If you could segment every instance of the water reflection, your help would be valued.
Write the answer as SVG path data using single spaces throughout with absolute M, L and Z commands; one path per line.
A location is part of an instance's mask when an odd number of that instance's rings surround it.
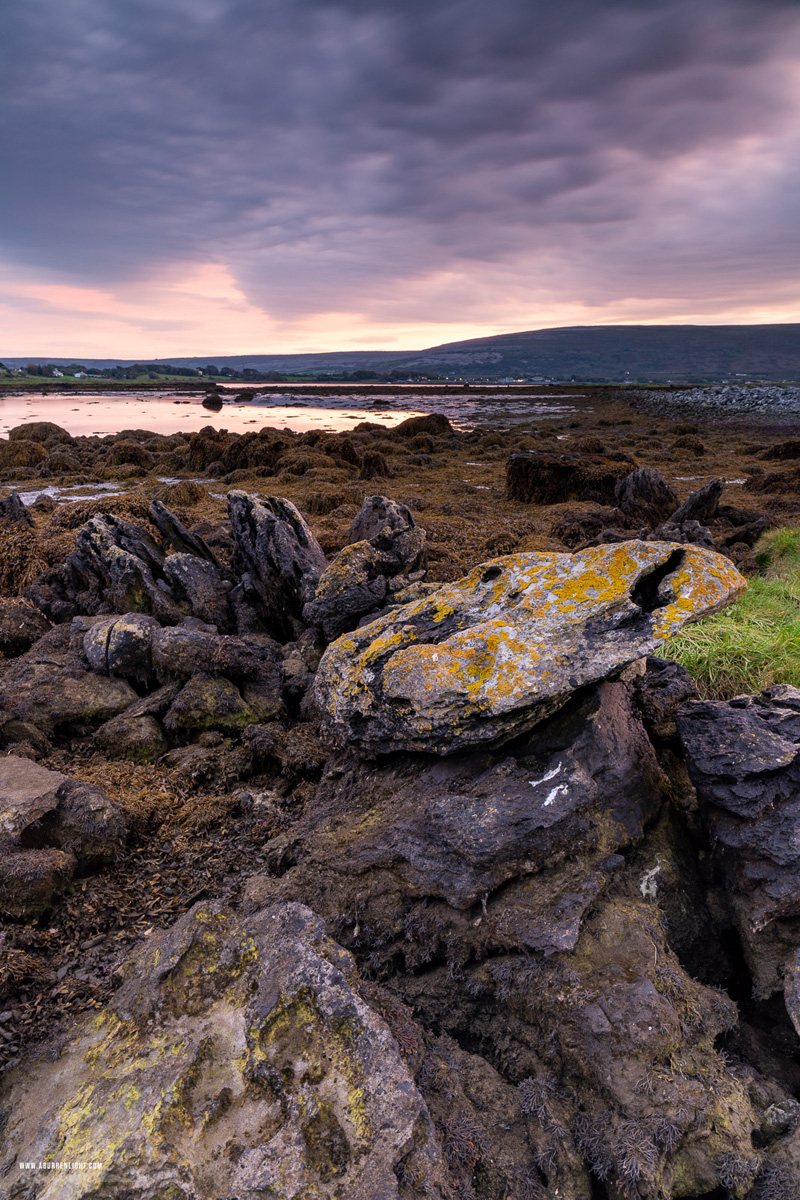
M 189 398 L 172 393 L 48 394 L 35 393 L 0 396 L 0 437 L 16 426 L 39 421 L 52 421 L 75 435 L 104 435 L 136 430 L 169 434 L 182 431 L 195 432 L 209 423 L 233 432 L 247 432 L 267 425 L 303 433 L 314 429 L 337 432 L 350 430 L 365 419 L 389 429 L 408 417 L 436 411 L 448 416 L 455 426 L 466 429 L 479 423 L 513 425 L 528 421 L 562 417 L 578 411 L 566 401 L 577 398 L 574 394 L 535 396 L 473 390 L 465 393 L 408 390 L 378 397 L 366 392 L 327 394 L 317 389 L 299 393 L 263 393 L 243 403 L 230 396 L 209 408 L 201 395 Z
M 347 431 L 366 418 L 390 428 L 409 416 L 419 415 L 419 410 L 408 408 L 372 412 L 368 403 L 357 407 L 310 407 L 303 402 L 269 406 L 269 413 L 262 404 L 226 402 L 218 413 L 204 407 L 201 398 L 177 399 L 174 395 L 145 393 L 133 395 L 112 394 L 75 396 L 33 394 L 0 397 L 0 435 L 6 435 L 11 428 L 27 423 L 50 421 L 64 428 L 73 435 L 106 435 L 136 429 L 166 434 L 185 431 L 194 432 L 211 423 L 235 433 L 268 425 L 286 427 L 298 432 L 314 429 Z

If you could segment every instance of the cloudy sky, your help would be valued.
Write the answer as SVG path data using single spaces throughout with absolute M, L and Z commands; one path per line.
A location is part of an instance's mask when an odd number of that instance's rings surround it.
M 324 349 L 415 348 L 461 338 L 544 326 L 653 321 L 702 323 L 800 320 L 800 4 L 786 0 L 289 0 L 8 0 L 0 16 L 0 355 L 144 357 Z

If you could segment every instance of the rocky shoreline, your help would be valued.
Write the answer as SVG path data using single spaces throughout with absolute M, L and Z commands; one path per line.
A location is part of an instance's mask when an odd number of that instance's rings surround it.
M 727 384 L 723 385 L 659 391 L 632 391 L 631 399 L 641 410 L 674 417 L 689 416 L 701 420 L 720 418 L 729 421 L 739 421 L 777 425 L 795 426 L 800 418 L 800 387 L 793 385 L 743 385 Z
M 0 1173 L 8 1197 L 211 1200 L 246 1197 L 558 1200 L 687 1197 L 793 1200 L 800 1194 L 800 893 L 796 843 L 800 691 L 779 684 L 761 696 L 702 701 L 684 669 L 657 656 L 670 632 L 736 599 L 759 535 L 794 511 L 792 443 L 778 438 L 748 450 L 751 506 L 726 503 L 724 474 L 689 488 L 638 458 L 626 424 L 565 438 L 457 432 L 435 417 L 417 418 L 387 446 L 385 430 L 303 440 L 268 430 L 239 438 L 212 431 L 157 446 L 134 431 L 100 445 L 40 430 L 40 441 L 13 433 L 3 454 L 98 472 L 138 453 L 146 494 L 51 511 L 2 500 L 0 532 L 28 555 L 0 603 L 0 838 L 2 1114 Z M 477 448 L 504 472 L 501 524 L 447 545 L 434 473 L 440 458 L 458 476 Z M 715 434 L 669 430 L 675 463 L 705 456 Z M 206 472 L 225 499 L 206 501 L 199 484 L 152 481 L 169 457 L 174 470 Z M 23 1171 L 25 1161 L 100 1164 L 81 1171 Z M 403 488 L 430 470 L 433 481 L 407 504 L 396 495 Z M 484 484 L 460 495 L 480 517 Z

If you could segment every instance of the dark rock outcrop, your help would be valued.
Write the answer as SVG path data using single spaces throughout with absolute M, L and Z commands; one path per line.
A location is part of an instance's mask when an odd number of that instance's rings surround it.
M 16 491 L 12 491 L 7 498 L 0 500 L 0 525 L 18 525 L 30 527 L 34 527 L 34 521 L 31 513 Z
M 506 476 L 506 492 L 508 499 L 520 502 L 548 505 L 570 500 L 587 500 L 606 505 L 614 504 L 617 485 L 629 474 L 632 460 L 627 455 L 603 456 L 538 450 L 512 453 L 508 462 Z
M 725 480 L 721 478 L 716 478 L 691 494 L 669 517 L 669 523 L 679 525 L 683 522 L 694 521 L 706 525 L 717 516 L 720 500 L 725 484 Z
M 664 522 L 676 509 L 678 497 L 657 469 L 646 467 L 639 467 L 621 480 L 616 486 L 614 498 L 629 527 L 637 529 L 642 526 L 654 527 Z
M 425 531 L 417 526 L 409 509 L 378 495 L 366 499 L 349 532 L 348 543 L 319 578 L 313 600 L 304 606 L 303 618 L 306 623 L 321 628 L 326 638 L 332 640 L 356 625 L 360 618 L 382 606 L 391 593 L 421 579 L 424 574 Z
M 312 599 L 320 577 L 327 567 L 327 560 L 314 535 L 294 505 L 277 497 L 254 499 L 243 492 L 233 491 L 228 496 L 228 509 L 237 549 L 237 567 L 243 578 L 241 587 L 247 595 L 256 597 L 259 605 L 258 614 L 267 632 L 282 641 L 289 641 L 302 631 L 302 607 Z
M 381 495 L 373 495 L 365 497 L 361 508 L 351 524 L 346 540 L 346 545 L 364 541 L 369 541 L 384 530 L 391 532 L 414 528 L 416 523 L 411 511 L 406 505 L 395 502 Z
M 119 809 L 102 789 L 44 768 L 26 758 L 7 756 L 0 759 L 0 911 L 14 918 L 35 919 L 48 907 L 56 893 L 68 883 L 78 865 L 86 866 L 110 859 L 125 837 L 125 822 Z
M 800 823 L 800 690 L 781 684 L 756 697 L 743 697 L 727 702 L 698 701 L 687 703 L 678 711 L 677 724 L 690 776 L 697 793 L 717 863 L 725 881 L 731 907 L 757 993 L 767 997 L 782 986 L 784 964 L 800 943 L 800 847 L 797 843 L 797 830 Z
M 29 649 L 49 628 L 49 623 L 40 611 L 30 604 L 17 599 L 0 599 L 0 652 L 9 657 L 17 656 Z
M 48 732 L 71 726 L 85 727 L 104 722 L 123 711 L 137 699 L 136 693 L 126 680 L 97 673 L 89 668 L 81 653 L 85 627 L 77 630 L 78 646 L 72 646 L 70 626 L 61 624 L 42 637 L 23 655 L 10 664 L 0 684 L 0 712 Z
M 705 1194 L 717 1185 L 717 1160 L 750 1145 L 755 1120 L 745 1086 L 731 1079 L 712 1042 L 736 1023 L 735 1007 L 726 997 L 691 980 L 668 946 L 657 910 L 645 893 L 648 870 L 629 866 L 668 789 L 623 683 L 611 683 L 577 694 L 561 713 L 501 752 L 463 753 L 444 760 L 406 753 L 367 767 L 351 753 L 333 756 L 298 825 L 269 844 L 273 873 L 249 881 L 245 907 L 312 899 L 337 937 L 385 984 L 386 1005 L 408 1046 L 417 1046 L 408 1009 L 422 1027 L 450 1035 L 430 1046 L 417 1078 L 438 1116 L 440 1088 L 449 1101 L 444 1143 L 454 1151 L 460 1133 L 472 1167 L 503 1163 L 503 1133 L 489 1131 L 476 1113 L 461 1109 L 462 1089 L 481 1072 L 507 1135 L 520 1118 L 500 1080 L 486 1072 L 486 1059 L 500 1065 L 503 1077 L 517 1082 L 521 1114 L 533 1117 L 528 1129 L 531 1158 L 516 1148 L 517 1179 L 504 1185 L 508 1196 L 553 1195 L 589 1200 L 589 1171 L 624 1193 L 634 1181 L 641 1196 Z M 455 1053 L 450 1038 L 481 1049 L 482 1061 Z M 677 1063 L 691 1061 L 704 1082 L 674 1070 Z
M 3 1102 L 11 1116 L 3 1132 L 0 1174 L 12 1196 L 28 1181 L 17 1165 L 21 1159 L 74 1161 L 87 1158 L 101 1165 L 72 1176 L 72 1196 L 128 1200 L 133 1196 L 312 1196 L 354 1200 L 399 1196 L 398 1178 L 409 1178 L 429 1196 L 444 1197 L 449 1182 L 446 1161 L 429 1113 L 389 1027 L 360 996 L 353 959 L 328 937 L 322 922 L 302 905 L 281 905 L 238 917 L 219 904 L 200 904 L 169 930 L 144 943 L 119 969 L 121 985 L 108 1009 L 76 1031 L 57 1059 L 12 1074 L 5 1085 Z

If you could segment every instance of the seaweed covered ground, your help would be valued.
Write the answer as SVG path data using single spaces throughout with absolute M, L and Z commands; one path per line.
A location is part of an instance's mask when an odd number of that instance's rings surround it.
M 104 1009 L 119 990 L 123 955 L 155 941 L 200 902 L 255 916 L 275 905 L 309 905 L 358 965 L 363 997 L 389 1026 L 436 1127 L 439 1147 L 422 1166 L 422 1133 L 392 1168 L 396 1195 L 531 1198 L 747 1196 L 793 1200 L 800 1148 L 784 1146 L 800 1114 L 800 1052 L 777 981 L 795 943 L 794 884 L 780 877 L 784 907 L 752 915 L 738 895 L 752 845 L 720 815 L 727 801 L 703 774 L 705 721 L 744 720 L 722 688 L 714 712 L 675 716 L 699 695 L 689 676 L 664 660 L 575 696 L 533 739 L 446 759 L 449 771 L 408 752 L 366 763 L 335 745 L 311 698 L 320 656 L 333 633 L 430 593 L 488 560 L 528 551 L 577 552 L 633 540 L 714 550 L 750 579 L 765 579 L 785 548 L 773 531 L 800 525 L 800 444 L 786 427 L 658 418 L 605 389 L 585 389 L 562 417 L 460 429 L 434 413 L 387 430 L 367 419 L 348 434 L 296 433 L 267 426 L 241 436 L 225 433 L 223 408 L 199 434 L 162 436 L 134 429 L 115 436 L 75 438 L 46 421 L 19 427 L 0 446 L 0 685 L 5 686 L 4 751 L 102 790 L 122 812 L 127 834 L 102 861 L 83 861 L 36 915 L 9 915 L 3 922 L 0 970 L 0 1064 L 55 1063 L 83 1015 Z M 169 729 L 178 686 L 173 677 L 129 675 L 142 699 L 163 693 L 161 708 L 137 709 L 135 719 L 162 722 L 168 745 L 131 751 L 98 728 L 109 715 L 38 717 L 20 663 L 69 673 L 76 644 L 120 607 L 89 587 L 76 537 L 98 514 L 117 519 L 165 556 L 209 552 L 231 598 L 240 584 L 245 520 L 258 496 L 291 501 L 329 560 L 353 547 L 353 527 L 371 496 L 381 496 L 425 533 L 424 553 L 380 544 L 352 567 L 382 587 L 348 617 L 323 605 L 317 628 L 258 629 L 260 660 L 235 686 L 259 718 L 250 734 L 226 714 Z M 512 789 L 568 752 L 583 790 L 568 818 L 514 855 L 520 824 L 490 828 L 491 851 L 480 845 L 469 815 L 490 786 Z M 469 868 L 429 866 L 436 829 L 450 830 L 434 797 L 443 789 L 466 800 L 457 837 L 476 849 Z M 611 1012 L 604 994 L 617 996 L 618 1039 L 603 1070 L 628 1072 L 612 1087 L 584 1068 L 585 1047 L 597 1049 Z M 777 693 L 746 717 L 789 730 L 791 702 Z M 178 625 L 186 597 L 167 570 L 158 602 L 179 606 L 161 625 Z M 326 1133 L 322 1196 L 335 1196 L 341 1164 Z M 736 693 L 787 682 L 760 662 L 757 686 L 736 675 Z M 224 638 L 249 637 L 233 598 Z M 395 825 L 413 849 L 399 868 Z M 212 628 L 207 614 L 187 617 L 198 636 Z M 769 945 L 745 931 L 775 922 Z M 660 1029 L 639 1028 L 651 1006 Z M 138 611 L 152 615 L 154 600 L 141 593 Z M 118 484 L 110 497 L 93 485 Z M 493 1130 L 493 1111 L 508 1118 Z

